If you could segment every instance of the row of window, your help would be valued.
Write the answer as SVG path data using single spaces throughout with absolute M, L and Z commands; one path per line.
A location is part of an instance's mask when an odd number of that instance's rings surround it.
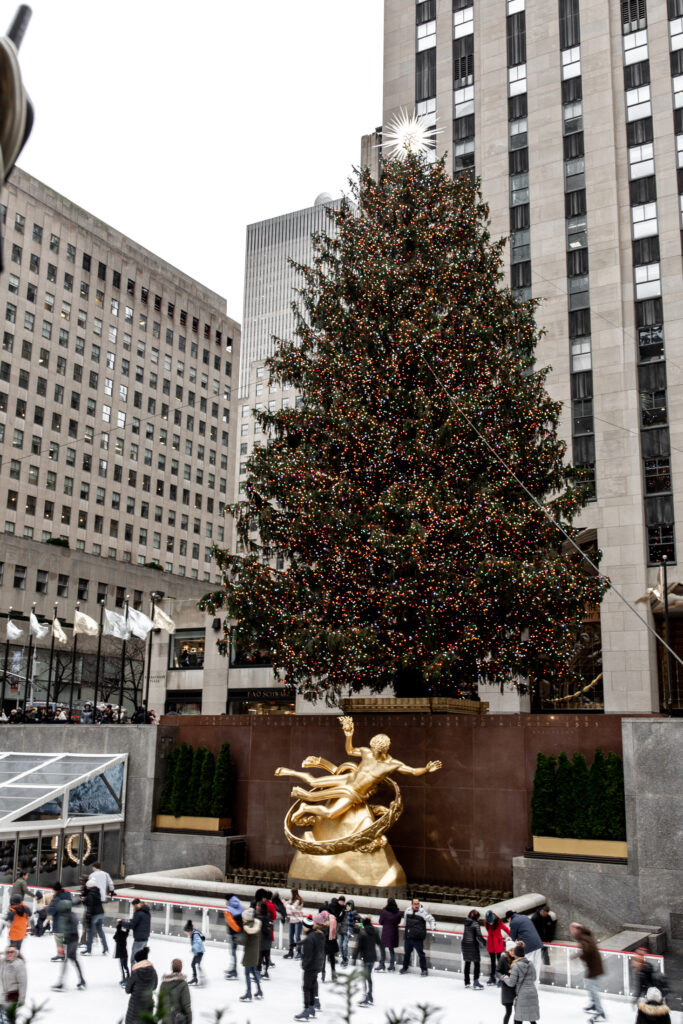
M 530 205 L 528 151 L 528 109 L 526 85 L 526 32 L 524 3 L 518 0 L 512 5 L 508 2 L 506 27 L 508 74 L 508 127 L 509 181 L 509 199 L 511 242 L 511 289 L 518 299 L 525 301 L 531 298 L 531 276 L 529 215 Z
M 624 52 L 624 83 L 631 209 L 635 312 L 638 344 L 638 379 L 640 406 L 640 432 L 648 558 L 648 564 L 659 564 L 665 555 L 668 562 L 675 562 L 674 520 L 668 420 L 666 368 L 664 360 L 664 340 L 655 170 L 646 0 L 622 0 L 621 6 Z M 676 5 L 676 0 L 669 0 L 669 10 Z M 672 72 L 678 63 L 672 59 Z
M 180 309 L 179 314 L 180 327 L 190 325 L 193 333 L 200 334 L 200 317 L 188 316 L 187 311 Z M 52 232 L 49 239 L 49 251 L 57 256 L 60 252 L 61 238 Z M 23 254 L 23 247 L 17 243 L 13 243 L 11 253 L 11 261 L 21 265 Z M 39 245 L 43 245 L 43 229 L 40 225 L 33 223 L 32 241 Z M 16 212 L 14 226 L 18 234 L 25 234 L 25 216 Z M 82 252 L 82 270 L 89 274 L 93 268 L 93 262 L 90 254 Z M 67 242 L 66 251 L 66 260 L 74 265 L 76 261 L 76 246 Z M 105 263 L 97 261 L 97 280 L 106 281 L 108 268 Z M 122 277 L 120 271 L 112 270 L 112 287 L 116 290 L 122 289 Z M 38 254 L 30 253 L 30 270 L 35 273 L 39 273 L 40 261 Z M 129 278 L 126 284 L 126 294 L 134 298 L 136 292 L 136 281 Z M 149 290 L 143 286 L 140 290 L 140 301 L 147 306 L 150 300 Z M 163 303 L 161 295 L 153 295 L 155 312 L 162 312 Z M 168 302 L 166 306 L 166 315 L 173 321 L 176 312 L 174 303 Z M 65 274 L 65 289 L 69 291 L 73 290 L 73 274 Z M 203 338 L 211 340 L 211 324 L 203 323 Z M 7 208 L 3 205 L 0 209 L 0 217 L 2 224 L 6 223 Z M 215 330 L 215 341 L 220 344 L 223 340 L 222 331 Z M 51 278 L 48 270 L 48 280 L 56 280 L 56 265 L 48 264 L 55 276 Z M 231 347 L 232 339 L 226 338 L 227 346 Z M 89 282 L 83 283 L 89 288 Z

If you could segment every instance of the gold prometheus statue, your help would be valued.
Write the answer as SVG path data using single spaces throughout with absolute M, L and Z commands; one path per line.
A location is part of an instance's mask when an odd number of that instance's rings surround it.
M 359 763 L 345 762 L 337 766 L 321 756 L 309 756 L 302 763 L 302 769 L 323 768 L 328 774 L 316 776 L 309 772 L 279 767 L 274 775 L 298 778 L 311 788 L 294 786 L 290 794 L 295 800 L 286 815 L 284 827 L 287 840 L 297 851 L 290 867 L 291 878 L 388 887 L 405 886 L 405 874 L 386 839 L 386 832 L 400 817 L 403 807 L 400 789 L 391 777 L 394 773 L 419 776 L 439 770 L 442 766 L 440 761 L 431 761 L 423 768 L 413 768 L 389 754 L 390 740 L 384 733 L 373 736 L 368 747 L 353 747 L 354 722 L 352 718 L 341 716 L 340 720 L 346 739 L 346 754 L 360 759 Z M 388 806 L 369 802 L 381 784 L 392 789 L 393 797 Z M 298 827 L 311 829 L 300 836 L 291 830 Z

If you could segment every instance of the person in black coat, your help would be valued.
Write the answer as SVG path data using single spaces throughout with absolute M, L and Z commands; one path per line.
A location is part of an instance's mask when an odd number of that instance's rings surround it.
M 259 971 L 262 980 L 269 980 L 268 970 L 270 959 L 270 955 L 273 939 L 273 926 L 271 916 L 268 908 L 264 900 L 260 900 L 256 905 L 255 910 L 255 918 L 261 922 L 260 943 Z
M 130 974 L 128 966 L 128 962 L 127 942 L 130 929 L 124 923 L 122 919 L 118 919 L 114 935 L 115 950 L 114 957 L 119 960 L 122 979 L 120 983 L 123 987 Z
M 503 1020 L 503 1024 L 508 1024 L 514 1003 L 515 997 L 515 990 L 503 983 L 501 979 L 509 975 L 512 964 L 515 958 L 514 949 L 514 943 L 510 942 L 507 945 L 506 951 L 499 956 L 497 966 L 496 978 L 501 991 L 501 1002 L 505 1010 Z
M 318 989 L 318 975 L 324 962 L 325 954 L 325 941 L 322 929 L 322 924 L 317 925 L 311 917 L 303 919 L 302 927 L 304 938 L 301 947 L 302 982 L 304 1003 L 304 1009 L 300 1014 L 295 1015 L 294 1019 L 303 1021 L 315 1018 L 315 1008 L 319 1008 Z
M 85 889 L 85 896 L 81 898 L 86 910 L 86 923 L 87 927 L 86 938 L 86 949 L 83 955 L 91 955 L 93 938 L 96 930 L 101 942 L 103 954 L 107 954 L 108 950 L 107 941 L 103 928 L 104 912 L 100 891 L 96 885 Z
M 380 962 L 376 971 L 385 971 L 385 965 L 386 951 L 389 950 L 389 971 L 395 971 L 395 950 L 399 944 L 399 927 L 402 915 L 394 899 L 389 898 L 386 905 L 379 914 L 379 921 L 381 933 Z
M 479 921 L 480 915 L 477 910 L 471 910 L 465 922 L 461 946 L 462 957 L 464 964 L 464 986 L 470 986 L 470 965 L 474 963 L 474 978 L 473 989 L 478 990 L 484 989 L 479 981 L 480 971 L 480 948 L 486 948 L 486 943 L 481 931 Z
M 127 927 L 132 930 L 133 939 L 131 950 L 130 964 L 132 969 L 135 962 L 135 955 L 144 948 L 146 947 L 151 931 L 151 914 L 148 906 L 139 899 L 133 899 L 132 904 L 134 911 L 132 918 L 127 923 Z
M 365 996 L 359 1006 L 373 1006 L 372 972 L 378 957 L 378 949 L 380 945 L 380 937 L 370 918 L 366 917 L 358 937 L 358 944 L 357 953 L 363 964 L 363 977 L 365 985 Z
M 135 961 L 129 976 L 125 983 L 125 991 L 130 995 L 124 1024 L 141 1024 L 143 1019 L 142 1014 L 152 1014 L 154 1003 L 154 995 L 158 982 L 157 974 L 151 962 L 147 958 L 150 952 L 146 946 L 135 953 Z

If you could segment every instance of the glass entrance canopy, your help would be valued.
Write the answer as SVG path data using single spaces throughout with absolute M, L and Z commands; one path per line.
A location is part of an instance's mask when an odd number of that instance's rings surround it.
M 127 754 L 83 754 L 65 753 L 49 754 L 6 752 L 0 754 L 0 833 L 35 831 L 38 821 L 60 828 L 76 825 L 93 825 L 124 821 Z

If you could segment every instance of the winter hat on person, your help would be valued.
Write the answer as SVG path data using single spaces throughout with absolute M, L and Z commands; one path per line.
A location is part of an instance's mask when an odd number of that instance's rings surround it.
M 648 1002 L 653 1002 L 662 1003 L 662 993 L 658 988 L 653 986 L 647 990 L 646 998 Z
M 177 974 L 182 972 L 182 960 L 175 958 L 177 959 L 173 959 L 171 964 L 172 972 Z
M 228 909 L 230 910 L 233 915 L 238 915 L 243 913 L 243 906 L 239 898 L 233 895 L 229 899 L 227 902 Z
M 323 911 L 315 916 L 313 920 L 315 925 L 322 926 L 325 924 L 329 915 L 328 913 Z
M 254 911 L 252 907 L 247 907 L 242 913 L 243 923 L 251 923 L 254 919 Z
M 304 918 L 302 922 L 304 928 L 308 930 L 312 929 L 314 926 L 314 919 L 309 916 Z
M 14 895 L 10 897 L 10 905 L 16 905 L 20 904 L 22 901 L 22 897 L 18 895 Z
M 149 948 L 145 946 L 144 948 L 136 952 L 134 956 L 134 959 L 136 963 L 140 962 L 147 959 L 149 954 Z
M 35 898 L 39 900 L 43 898 L 43 894 L 41 890 L 40 892 L 39 890 L 35 892 Z
M 516 944 L 517 943 L 513 940 L 508 940 L 505 945 L 506 952 L 510 952 L 515 950 Z

